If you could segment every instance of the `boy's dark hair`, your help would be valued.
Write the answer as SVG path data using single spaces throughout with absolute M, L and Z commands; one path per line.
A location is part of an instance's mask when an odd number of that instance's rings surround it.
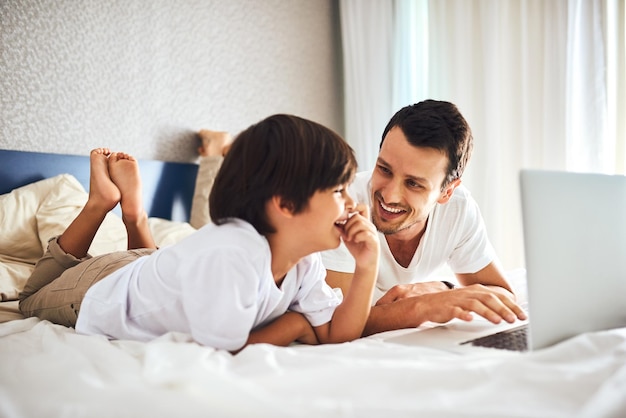
M 388 132 L 396 126 L 400 128 L 406 137 L 409 143 L 416 147 L 429 147 L 445 152 L 449 161 L 445 179 L 442 185 L 442 190 L 451 182 L 461 177 L 471 155 L 473 147 L 473 137 L 470 127 L 456 106 L 450 102 L 431 100 L 427 100 L 407 106 L 399 110 L 390 120 L 383 133 L 380 148 Z
M 311 196 L 318 190 L 324 190 L 348 183 L 353 179 L 357 165 L 354 151 L 338 134 L 320 124 L 292 115 L 278 114 L 269 117 L 249 127 L 238 135 L 227 154 L 217 175 L 209 197 L 210 217 L 215 224 L 223 223 L 229 218 L 237 218 L 247 221 L 262 235 L 276 231 L 267 219 L 265 207 L 266 202 L 274 196 L 280 196 L 291 205 L 295 214 L 305 209 Z

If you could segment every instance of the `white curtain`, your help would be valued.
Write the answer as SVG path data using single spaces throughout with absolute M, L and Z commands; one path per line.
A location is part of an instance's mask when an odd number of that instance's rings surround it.
M 367 1 L 351 0 L 340 2 L 341 30 L 343 42 L 345 105 L 345 134 L 357 154 L 360 169 L 364 170 L 372 167 L 377 155 L 377 151 L 383 129 L 389 119 L 392 106 L 391 90 L 393 81 L 392 73 L 393 43 L 393 10 L 389 1 Z
M 341 25 L 353 28 L 349 33 L 342 29 L 346 86 L 346 137 L 356 150 L 363 168 L 373 167 L 382 130 L 392 114 L 402 106 L 428 98 L 451 101 L 459 107 L 472 128 L 475 140 L 474 153 L 463 179 L 480 205 L 491 239 L 506 269 L 523 267 L 523 243 L 518 181 L 519 168 L 529 168 L 624 173 L 626 169 L 626 97 L 624 57 L 626 53 L 624 0 L 370 0 L 341 0 Z M 377 78 L 370 68 L 378 65 L 386 67 L 385 78 Z M 356 97 L 349 85 L 368 85 Z M 357 129 L 365 130 L 377 140 L 356 142 L 366 134 Z M 378 38 L 375 54 L 367 40 L 372 37 Z M 355 82 L 354 76 L 367 77 Z M 360 14 L 350 13 L 356 7 Z M 363 103 L 376 103 L 376 108 Z

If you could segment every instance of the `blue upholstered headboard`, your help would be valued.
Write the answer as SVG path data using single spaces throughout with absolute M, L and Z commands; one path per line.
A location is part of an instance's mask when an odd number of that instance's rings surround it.
M 197 164 L 191 163 L 180 163 L 151 160 L 139 160 L 142 179 L 144 203 L 149 216 L 180 221 L 189 221 L 192 199 L 198 168 Z M 15 188 L 43 179 L 66 173 L 73 175 L 84 186 L 85 190 L 89 190 L 89 157 L 72 155 L 19 151 L 0 150 L 0 194 L 8 193 Z

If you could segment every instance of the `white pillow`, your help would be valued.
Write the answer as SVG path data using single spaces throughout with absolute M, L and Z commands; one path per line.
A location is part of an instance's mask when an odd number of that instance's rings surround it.
M 65 184 L 69 175 L 61 175 L 55 177 L 35 182 L 13 190 L 9 193 L 0 196 L 0 229 L 2 236 L 0 243 L 0 297 L 2 301 L 17 299 L 17 295 L 21 291 L 35 264 L 43 254 L 43 248 L 39 239 L 37 219 L 36 215 L 42 203 L 52 191 Z
M 0 229 L 2 236 L 0 243 L 0 297 L 2 301 L 15 300 L 30 275 L 35 264 L 42 256 L 48 240 L 52 237 L 61 234 L 81 210 L 88 196 L 81 184 L 70 174 L 63 174 L 51 178 L 32 183 L 0 196 Z M 97 235 L 90 250 L 95 255 L 126 248 L 126 232 L 120 217 L 110 212 Z
M 88 195 L 78 181 L 73 176 L 68 176 L 59 180 L 57 186 L 52 190 L 41 204 L 36 216 L 39 236 L 42 248 L 47 248 L 47 243 L 50 238 L 61 234 L 78 214 L 86 202 Z M 89 253 L 94 256 L 127 249 L 127 233 L 122 220 L 117 214 L 110 212 L 99 229 L 90 248 Z M 158 247 L 173 244 L 196 230 L 189 224 L 184 222 L 178 222 L 157 218 L 149 218 L 149 226 Z
M 23 288 L 35 265 L 6 255 L 0 254 L 0 300 L 3 302 L 17 299 L 19 293 Z
M 159 218 L 149 218 L 149 225 L 155 241 L 158 247 L 168 246 L 177 242 L 196 231 L 189 223 L 183 222 L 172 221 Z
M 0 254 L 9 256 L 34 263 L 44 254 L 37 231 L 37 222 L 35 216 L 41 203 L 58 182 L 60 177 L 48 178 L 13 190 L 9 193 L 0 196 L 0 229 L 2 236 L 0 243 Z

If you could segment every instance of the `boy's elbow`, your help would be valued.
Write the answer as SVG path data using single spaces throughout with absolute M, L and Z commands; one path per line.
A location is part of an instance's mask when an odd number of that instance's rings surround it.
M 329 326 L 322 330 L 318 334 L 318 330 L 316 328 L 316 333 L 318 340 L 321 344 L 336 344 L 353 341 L 361 337 L 364 329 L 359 330 L 355 329 L 347 330 L 343 330 L 333 329 L 331 324 L 326 324 Z

